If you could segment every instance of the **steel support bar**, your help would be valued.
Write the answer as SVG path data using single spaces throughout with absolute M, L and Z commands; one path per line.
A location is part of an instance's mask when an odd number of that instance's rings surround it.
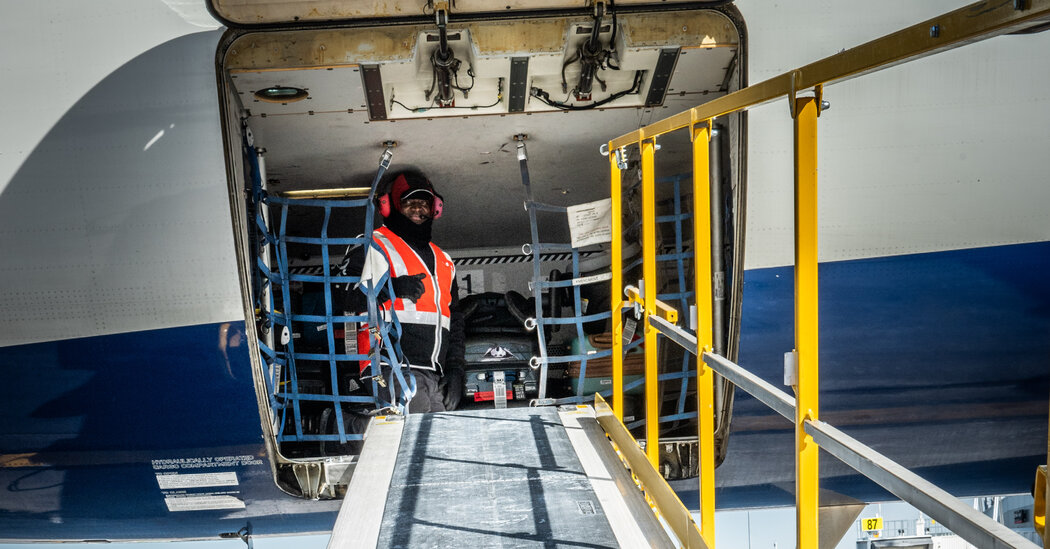
M 623 397 L 623 360 L 624 356 L 623 325 L 621 290 L 623 286 L 622 259 L 622 193 L 621 172 L 617 157 L 620 151 L 610 149 L 608 157 L 610 162 L 611 230 L 611 287 L 612 357 L 613 382 L 612 395 L 613 409 L 617 420 L 622 421 L 624 408 Z
M 645 390 L 646 452 L 653 467 L 659 467 L 659 403 L 658 380 L 658 350 L 657 331 L 650 322 L 654 318 L 658 318 L 656 314 L 657 289 L 658 285 L 656 277 L 656 253 L 655 158 L 655 140 L 641 141 L 642 202 L 643 236 L 644 325 L 645 371 Z
M 714 465 L 714 373 L 701 357 L 713 351 L 713 321 L 712 238 L 711 213 L 710 153 L 710 129 L 709 122 L 694 126 L 691 137 L 693 150 L 693 177 L 694 283 L 697 312 L 697 341 L 695 351 L 697 358 L 697 388 L 699 459 L 699 505 L 701 520 L 701 532 L 706 542 L 711 546 L 715 545 L 714 513 L 715 509 Z
M 978 2 L 828 57 L 797 69 L 708 102 L 702 105 L 656 122 L 610 141 L 610 150 L 690 126 L 696 120 L 710 119 L 790 95 L 796 91 L 806 90 L 822 84 L 830 84 L 893 66 L 909 60 L 1021 29 L 1050 19 L 1050 0 L 1027 0 L 1028 7 L 1022 10 L 1014 9 L 1014 2 Z
M 817 549 L 819 542 L 819 447 L 804 430 L 806 420 L 819 420 L 818 316 L 817 197 L 817 129 L 818 99 L 811 97 L 796 99 L 794 124 L 795 188 L 795 246 L 794 282 L 795 286 L 795 347 L 798 354 L 796 396 L 796 481 L 797 547 L 801 549 Z
M 1039 549 L 1036 545 L 1011 530 L 965 504 L 953 496 L 888 458 L 826 423 L 816 420 L 807 422 L 806 430 L 819 444 L 823 449 L 900 498 L 925 513 L 974 546 L 984 549 L 1001 549 L 1010 548 Z
M 368 197 L 372 191 L 371 187 L 352 187 L 348 188 L 324 189 L 285 191 L 275 193 L 279 196 L 294 199 L 317 199 L 321 198 L 325 199 L 338 198 L 361 198 Z
M 671 323 L 677 323 L 678 319 L 678 310 L 674 307 L 658 299 L 654 298 L 655 304 L 655 314 Z M 639 289 L 629 285 L 624 291 L 629 302 L 636 303 L 644 307 L 647 299 L 641 293 Z
M 680 546 L 693 549 L 705 549 L 709 547 L 700 532 L 691 514 L 659 472 L 656 465 L 651 463 L 624 425 L 615 416 L 611 409 L 601 396 L 596 394 L 594 406 L 595 418 L 616 445 L 631 471 L 639 481 L 646 494 L 654 504 L 656 509 L 678 539 Z M 657 445 L 647 442 L 647 449 Z
M 1023 539 L 1016 545 L 996 545 L 981 538 L 967 537 L 962 534 L 963 529 L 974 531 L 1000 530 L 1005 528 L 960 502 L 954 497 L 860 442 L 819 420 L 806 423 L 805 430 L 820 447 L 892 493 L 939 521 L 978 547 L 1022 547 L 1028 549 L 1038 547 Z M 708 353 L 703 357 L 715 371 L 789 420 L 794 417 L 795 400 L 781 390 L 721 356 Z M 652 323 L 666 336 L 690 352 L 696 348 L 696 337 L 677 326 L 671 325 L 659 318 Z M 1013 541 L 1016 534 L 1006 529 Z
M 717 373 L 724 377 L 736 386 L 744 390 L 765 404 L 788 420 L 793 420 L 795 416 L 796 404 L 796 399 L 782 390 L 722 356 L 714 354 L 705 354 L 704 359 Z
M 705 353 L 703 359 L 709 367 L 735 385 L 756 398 L 788 420 L 793 420 L 795 416 L 795 399 L 777 387 L 756 376 L 752 373 L 722 356 L 711 353 Z M 653 325 L 666 337 L 691 353 L 695 353 L 697 346 L 697 338 L 680 327 L 668 323 L 662 319 L 654 318 Z
M 695 355 L 697 351 L 697 337 L 684 329 L 661 318 L 655 317 L 652 323 L 658 330 L 658 331 L 689 352 Z

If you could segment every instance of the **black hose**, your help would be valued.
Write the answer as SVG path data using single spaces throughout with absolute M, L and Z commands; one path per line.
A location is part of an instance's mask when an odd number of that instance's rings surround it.
M 629 94 L 637 93 L 641 84 L 642 75 L 644 71 L 638 70 L 635 74 L 634 82 L 631 88 L 615 93 L 604 99 L 587 105 L 576 105 L 550 100 L 549 93 L 539 88 L 531 88 L 530 94 L 549 106 L 564 110 L 586 110 L 595 108 L 606 104 L 614 100 Z

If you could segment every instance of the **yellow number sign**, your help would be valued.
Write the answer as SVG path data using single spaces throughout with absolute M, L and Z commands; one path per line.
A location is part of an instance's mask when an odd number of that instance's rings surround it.
M 861 524 L 863 531 L 875 531 L 883 529 L 883 521 L 882 517 L 873 517 L 871 518 L 861 518 Z

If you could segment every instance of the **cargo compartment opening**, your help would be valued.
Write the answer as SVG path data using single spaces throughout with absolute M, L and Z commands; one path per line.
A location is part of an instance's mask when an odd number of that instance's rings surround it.
M 478 82 L 472 90 L 453 89 L 454 101 L 446 106 L 430 105 L 425 96 L 432 86 L 433 25 L 414 20 L 372 27 L 227 32 L 218 54 L 229 176 L 246 313 L 255 320 L 253 360 L 261 418 L 278 485 L 290 493 L 312 498 L 340 497 L 353 467 L 358 444 L 354 419 L 376 404 L 361 379 L 361 354 L 352 324 L 365 320 L 339 310 L 332 294 L 357 281 L 337 270 L 347 247 L 364 241 L 368 192 L 384 149 L 394 151 L 390 169 L 421 168 L 445 197 L 445 213 L 435 225 L 433 241 L 453 257 L 463 307 L 469 307 L 463 407 L 523 406 L 540 396 L 541 375 L 532 360 L 540 354 L 540 340 L 522 324 L 537 312 L 565 323 L 543 336 L 548 356 L 564 359 L 548 365 L 546 398 L 579 403 L 610 387 L 611 372 L 592 357 L 610 346 L 608 320 L 577 323 L 569 318 L 609 308 L 609 281 L 573 282 L 610 265 L 595 266 L 608 248 L 580 248 L 574 264 L 571 251 L 523 255 L 521 245 L 532 242 L 513 136 L 527 135 L 535 201 L 567 207 L 609 198 L 609 161 L 597 149 L 604 140 L 743 86 L 746 71 L 742 20 L 731 5 L 713 9 L 679 6 L 626 10 L 602 24 L 597 35 L 620 68 L 598 68 L 589 100 L 584 92 L 555 97 L 564 77 L 570 86 L 581 87 L 581 64 L 569 61 L 593 28 L 590 15 L 556 14 L 517 20 L 449 20 L 449 46 L 461 62 L 460 87 L 469 68 Z M 726 356 L 735 356 L 743 235 L 744 114 L 720 118 L 725 251 L 721 264 L 726 275 Z M 688 236 L 689 142 L 661 141 L 661 207 Z M 689 358 L 667 352 L 662 360 L 664 408 L 666 435 L 688 431 L 690 409 Z M 670 294 L 681 293 L 681 258 L 690 253 L 688 238 L 675 240 L 673 224 L 667 222 L 661 237 Z M 570 242 L 568 224 L 556 215 L 541 222 L 544 242 Z M 305 97 L 282 102 L 259 100 L 257 93 L 272 89 L 303 90 Z M 623 171 L 626 193 L 637 179 L 636 153 L 631 168 Z M 551 102 L 530 93 L 533 87 L 546 91 Z M 540 280 L 534 280 L 532 262 L 539 262 Z M 534 294 L 535 284 L 557 283 Z M 731 392 L 722 400 L 731 410 Z

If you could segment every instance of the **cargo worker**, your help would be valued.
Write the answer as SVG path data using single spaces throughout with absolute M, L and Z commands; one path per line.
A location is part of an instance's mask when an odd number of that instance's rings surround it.
M 392 309 L 401 324 L 402 332 L 399 343 L 407 365 L 415 376 L 417 391 L 409 405 L 409 412 L 436 412 L 456 409 L 462 395 L 464 360 L 464 321 L 459 309 L 458 289 L 453 262 L 448 254 L 431 241 L 433 222 L 442 214 L 443 200 L 426 176 L 418 170 L 407 170 L 387 175 L 386 192 L 379 195 L 377 211 L 384 217 L 383 225 L 371 235 L 380 250 L 370 249 L 365 254 L 360 247 L 350 254 L 345 263 L 347 274 L 361 273 L 362 281 L 379 280 L 385 272 L 391 277 L 394 295 L 392 303 L 385 291 L 380 293 L 378 307 L 386 312 Z M 367 302 L 361 289 L 349 288 L 345 295 L 348 311 L 367 311 Z M 384 364 L 383 375 L 388 387 L 394 386 L 389 366 Z

